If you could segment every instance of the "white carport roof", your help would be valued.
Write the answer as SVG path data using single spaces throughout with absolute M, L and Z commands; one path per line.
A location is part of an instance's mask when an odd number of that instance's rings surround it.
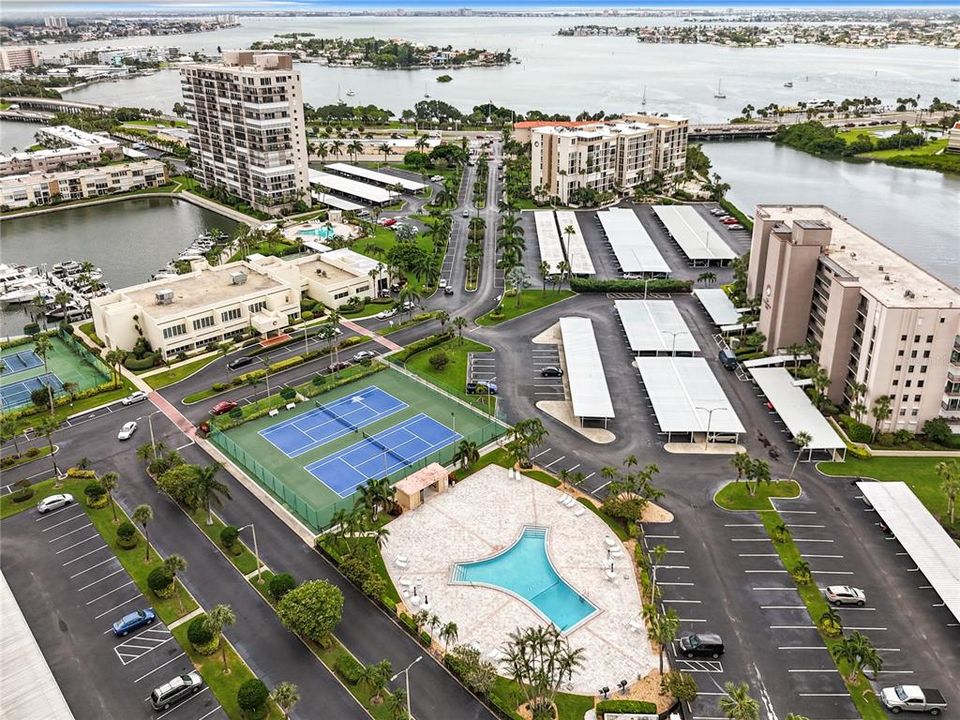
M 560 330 L 574 416 L 580 418 L 615 418 L 614 412 L 591 320 L 583 317 L 560 317 Z
M 541 260 L 548 264 L 551 273 L 557 272 L 559 263 L 564 260 L 563 252 L 553 211 L 534 211 L 535 225 Z
M 363 179 L 386 186 L 399 185 L 409 192 L 419 192 L 427 186 L 423 183 L 366 168 L 338 162 L 325 165 L 326 169 L 332 172 Z
M 309 174 L 309 181 L 311 185 L 319 186 L 376 204 L 384 204 L 393 200 L 396 194 L 383 188 L 361 182 L 342 176 L 310 169 Z
M 658 273 L 669 274 L 671 270 L 635 214 L 631 209 L 613 208 L 609 210 L 597 212 L 597 217 L 611 246 L 623 273 Z
M 634 353 L 683 352 L 697 352 L 700 348 L 674 302 L 670 300 L 615 300 L 615 306 L 627 337 L 631 349 Z
M 793 436 L 804 430 L 811 435 L 812 440 L 806 449 L 815 450 L 832 450 L 845 448 L 845 444 L 824 417 L 814 406 L 804 391 L 794 384 L 794 377 L 783 367 L 753 367 L 748 370 Z
M 722 326 L 738 324 L 741 315 L 723 289 L 716 289 L 695 289 L 693 292 L 716 325 Z
M 960 621 L 960 548 L 922 503 L 906 483 L 898 482 L 858 482 L 857 486 L 873 506 L 920 571 L 956 619 Z
M 569 258 L 570 270 L 573 275 L 595 275 L 595 269 L 577 219 L 575 211 L 556 211 L 556 218 L 562 237 L 567 238 L 564 229 L 571 225 L 575 232 L 567 239 L 567 253 Z
M 662 357 L 644 356 L 636 359 L 647 394 L 653 405 L 661 431 L 682 433 L 705 432 L 709 423 L 709 433 L 744 433 L 745 429 L 705 359 L 696 357 Z M 714 410 L 712 420 L 708 417 L 710 409 Z
M 653 207 L 654 212 L 680 247 L 683 253 L 691 260 L 732 260 L 738 256 L 709 225 L 705 219 L 692 206 L 664 205 Z
M 330 207 L 346 211 L 355 211 L 365 209 L 363 205 L 335 196 L 326 193 L 318 192 L 313 192 L 314 199 Z

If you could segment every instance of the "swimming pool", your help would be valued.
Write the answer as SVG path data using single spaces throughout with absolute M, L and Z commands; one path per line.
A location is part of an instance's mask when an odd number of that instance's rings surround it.
M 547 528 L 527 526 L 511 546 L 491 557 L 482 560 L 456 564 L 453 569 L 452 583 L 480 585 L 503 590 L 526 602 L 564 632 L 576 626 L 596 612 L 597 608 L 563 580 L 555 570 L 548 556 L 546 546 Z
M 316 228 L 312 228 L 298 231 L 297 234 L 301 236 L 308 236 L 315 237 L 321 240 L 326 240 L 335 237 L 335 232 L 333 228 L 321 227 Z

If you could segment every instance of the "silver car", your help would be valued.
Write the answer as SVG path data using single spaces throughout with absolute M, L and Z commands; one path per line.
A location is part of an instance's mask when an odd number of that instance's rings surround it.
M 62 508 L 74 502 L 73 495 L 66 493 L 48 496 L 39 502 L 37 506 L 38 513 L 43 514 Z
M 118 440 L 124 441 L 130 439 L 137 430 L 137 423 L 134 421 L 129 421 L 123 425 L 118 434 Z
M 858 588 L 847 586 L 838 585 L 836 586 L 829 586 L 824 589 L 824 595 L 827 601 L 837 606 L 842 605 L 854 605 L 860 607 L 865 606 L 866 598 L 864 591 Z

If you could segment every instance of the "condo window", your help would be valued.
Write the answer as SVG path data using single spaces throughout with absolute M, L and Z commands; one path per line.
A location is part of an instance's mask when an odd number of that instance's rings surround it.
M 894 386 L 900 385 L 899 384 L 899 379 L 893 379 L 892 384 Z
M 934 339 L 934 337 L 933 335 L 929 335 L 927 336 L 926 337 L 926 343 L 932 343 Z
M 906 342 L 907 340 L 907 334 L 906 336 L 905 334 L 901 336 L 901 342 Z
M 185 334 L 187 332 L 185 323 L 180 323 L 180 324 L 164 328 L 162 332 L 164 340 L 174 337 Z
M 906 411 L 905 409 L 901 409 L 899 412 L 899 416 L 901 416 L 902 417 L 906 415 Z
M 212 315 L 206 317 L 200 318 L 193 321 L 193 329 L 198 330 L 214 326 L 214 318 Z
M 920 342 L 920 335 L 915 335 L 914 338 L 914 342 L 916 343 Z
M 922 396 L 920 395 L 915 395 L 914 398 L 914 402 L 920 402 Z
M 895 368 L 895 372 L 900 372 L 902 369 L 902 365 L 896 365 Z
M 221 313 L 221 322 L 227 322 L 233 320 L 239 319 L 241 316 L 241 309 L 238 307 Z
M 905 394 L 902 397 L 902 402 L 907 402 L 909 397 L 909 395 Z
M 918 388 L 922 388 L 924 385 L 925 380 L 918 380 L 917 385 Z
M 264 300 L 248 305 L 248 310 L 252 313 L 256 313 L 266 308 L 267 302 Z
M 929 358 L 931 353 L 930 352 L 929 350 L 925 351 L 924 350 L 922 357 L 925 359 Z
M 911 351 L 911 358 L 915 358 L 918 356 L 918 352 L 915 350 L 913 351 Z
M 913 373 L 915 370 L 915 366 L 913 365 L 909 365 L 908 367 L 908 371 L 909 373 Z
M 921 374 L 926 373 L 928 368 L 928 366 L 926 365 L 921 365 L 920 370 Z
M 905 383 L 905 387 L 911 387 L 912 385 L 912 380 L 907 379 Z
M 897 356 L 899 357 L 903 357 L 905 353 L 905 351 L 901 349 L 902 350 L 898 350 Z
M 919 410 L 917 409 L 913 409 L 911 412 L 911 416 L 914 417 L 918 416 Z

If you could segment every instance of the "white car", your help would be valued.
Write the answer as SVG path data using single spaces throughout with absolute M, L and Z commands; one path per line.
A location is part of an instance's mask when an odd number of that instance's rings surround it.
M 50 495 L 39 502 L 37 506 L 38 513 L 43 514 L 66 506 L 74 502 L 74 497 L 70 494 L 65 493 L 61 494 Z
M 433 182 L 443 182 L 444 178 L 442 175 L 434 175 L 429 179 Z
M 118 440 L 123 441 L 130 439 L 133 436 L 137 429 L 137 423 L 134 421 L 129 421 L 123 425 L 118 435 Z
M 352 362 L 357 363 L 361 362 L 366 359 L 371 359 L 376 357 L 376 353 L 372 351 L 363 350 L 356 353 L 351 358 Z
M 388 319 L 396 315 L 398 311 L 397 308 L 390 308 L 390 309 L 382 311 L 376 315 L 376 318 L 381 320 Z
M 448 280 L 445 278 L 443 278 L 439 280 L 438 284 L 438 288 L 441 289 L 445 289 L 448 285 Z
M 861 607 L 865 604 L 866 598 L 864 591 L 858 588 L 847 586 L 838 585 L 836 586 L 829 586 L 824 589 L 824 595 L 827 601 L 835 605 L 854 605 Z
M 143 391 L 136 391 L 121 400 L 122 405 L 127 406 L 132 405 L 138 403 L 147 399 L 147 393 Z

